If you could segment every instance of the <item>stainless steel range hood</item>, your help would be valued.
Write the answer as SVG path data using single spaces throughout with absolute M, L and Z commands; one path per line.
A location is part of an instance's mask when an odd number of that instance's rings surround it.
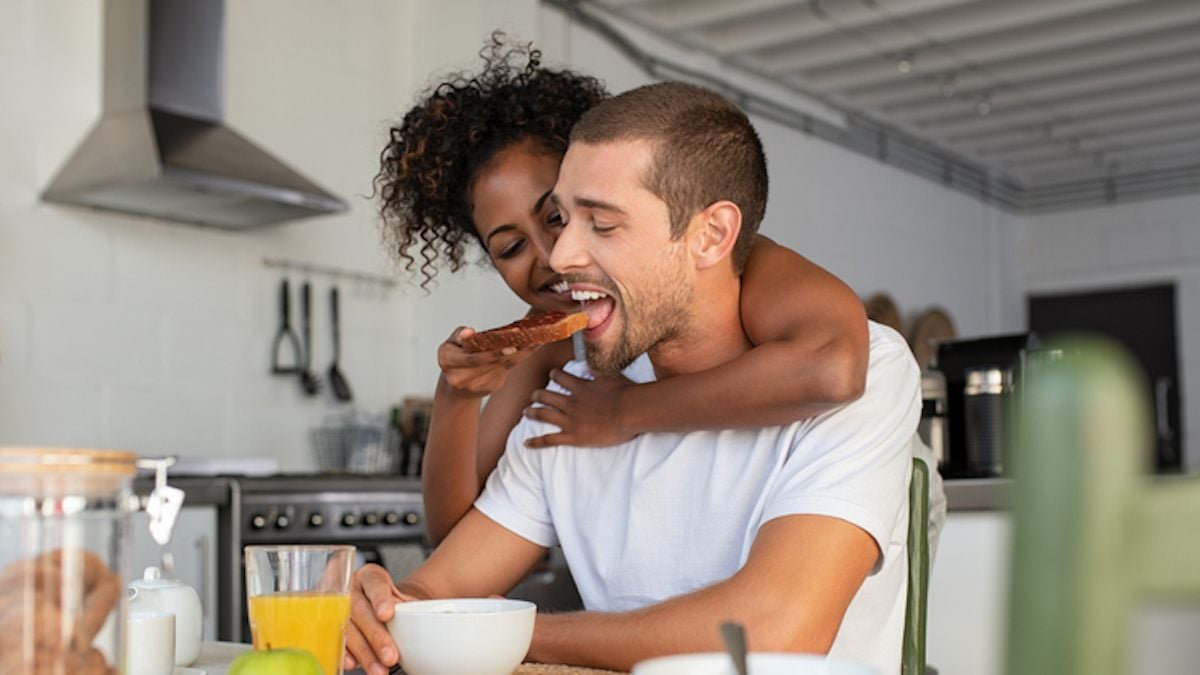
M 223 103 L 225 0 L 103 0 L 102 117 L 43 194 L 46 201 L 93 207 L 229 229 L 253 228 L 304 217 L 344 211 L 347 205 L 233 130 L 225 123 Z

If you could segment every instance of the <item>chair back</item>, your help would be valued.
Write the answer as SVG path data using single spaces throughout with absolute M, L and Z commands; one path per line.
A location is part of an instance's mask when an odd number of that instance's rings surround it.
M 902 675 L 925 675 L 925 645 L 929 563 L 928 519 L 929 503 L 929 469 L 923 461 L 914 457 L 910 487 L 909 521 L 907 538 L 908 554 L 908 578 L 905 626 L 902 647 Z

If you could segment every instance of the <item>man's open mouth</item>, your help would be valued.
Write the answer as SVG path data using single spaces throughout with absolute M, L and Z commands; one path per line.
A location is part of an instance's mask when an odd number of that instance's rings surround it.
M 553 289 L 557 292 L 561 290 L 569 290 L 571 299 L 581 304 L 581 309 L 588 314 L 589 319 L 585 337 L 592 339 L 597 337 L 609 323 L 616 306 L 615 300 L 605 291 L 592 286 L 585 286 L 581 284 L 568 284 L 564 281 L 554 285 Z

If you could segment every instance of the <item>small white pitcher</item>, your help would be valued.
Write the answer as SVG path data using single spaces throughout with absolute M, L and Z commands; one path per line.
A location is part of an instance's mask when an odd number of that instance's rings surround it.
M 196 590 L 178 580 L 163 578 L 159 567 L 151 566 L 146 568 L 142 579 L 131 582 L 128 587 L 129 611 L 147 611 L 168 612 L 175 615 L 175 665 L 188 667 L 198 659 L 201 648 L 203 624 L 203 614 L 201 602 Z

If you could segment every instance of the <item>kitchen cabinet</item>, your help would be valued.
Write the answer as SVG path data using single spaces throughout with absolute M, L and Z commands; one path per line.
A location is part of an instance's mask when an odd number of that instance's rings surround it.
M 942 675 L 1003 675 L 1006 644 L 1008 591 L 1011 550 L 1012 519 L 1005 507 L 1007 489 L 1005 480 L 956 481 L 946 481 L 949 510 L 930 577 L 927 628 L 927 661 Z M 1194 675 L 1200 656 L 1200 606 L 1149 602 L 1140 605 L 1130 627 L 1130 663 L 1125 672 L 1141 675 Z

